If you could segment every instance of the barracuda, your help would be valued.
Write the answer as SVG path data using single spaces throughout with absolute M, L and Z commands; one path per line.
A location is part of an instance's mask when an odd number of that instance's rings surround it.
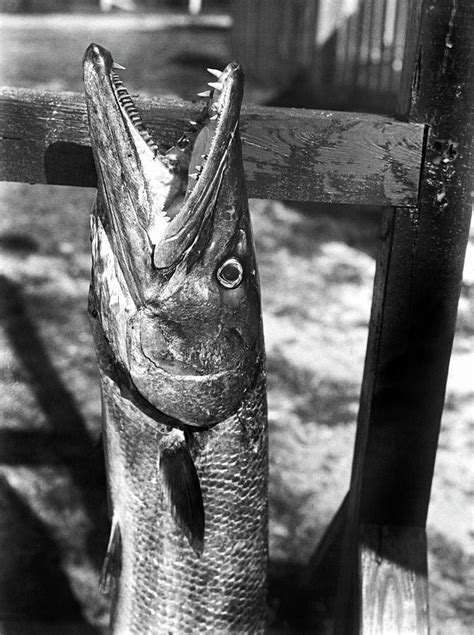
M 84 56 L 84 78 L 91 140 L 98 176 L 98 194 L 91 219 L 92 269 L 89 306 L 101 378 L 104 440 L 112 522 L 112 530 L 100 585 L 112 598 L 111 628 L 114 633 L 260 632 L 264 629 L 267 553 L 267 433 L 264 355 L 259 286 L 244 177 L 238 124 L 243 91 L 243 73 L 238 63 L 230 63 L 224 71 L 209 70 L 215 76 L 201 114 L 172 148 L 164 148 L 160 138 L 152 139 L 119 76 L 109 51 L 92 43 Z

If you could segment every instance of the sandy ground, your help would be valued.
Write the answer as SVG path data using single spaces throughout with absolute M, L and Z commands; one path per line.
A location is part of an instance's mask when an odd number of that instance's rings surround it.
M 96 588 L 107 535 L 104 477 L 99 446 L 100 408 L 98 381 L 86 312 L 86 300 L 90 265 L 87 217 L 94 194 L 93 190 L 2 183 L 0 191 L 1 301 L 0 374 L 2 422 L 0 428 L 0 611 L 0 632 L 32 633 L 28 621 L 50 621 L 44 633 L 98 633 L 106 623 L 107 605 Z M 269 405 L 271 460 L 271 555 L 273 563 L 284 563 L 286 576 L 308 560 L 347 490 L 367 333 L 380 211 L 292 205 L 278 202 L 251 201 L 261 276 L 269 377 Z M 227 31 L 213 28 L 186 29 L 181 27 L 158 33 L 111 30 L 90 20 L 74 30 L 3 25 L 2 82 L 11 85 L 82 91 L 80 60 L 89 41 L 98 41 L 111 49 L 128 70 L 124 78 L 132 91 L 190 98 L 207 82 L 205 66 L 220 67 L 229 59 Z M 472 512 L 473 383 L 474 233 L 468 254 L 435 473 L 428 526 L 432 633 L 472 633 L 473 611 L 468 582 L 473 533 Z M 14 631 L 4 623 L 14 616 L 23 620 Z M 273 598 L 274 609 L 285 602 L 282 591 Z

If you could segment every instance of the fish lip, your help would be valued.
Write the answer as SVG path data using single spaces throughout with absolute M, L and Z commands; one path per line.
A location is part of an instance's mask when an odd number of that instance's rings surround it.
M 175 268 L 185 257 L 189 250 L 203 234 L 204 228 L 208 225 L 205 221 L 212 212 L 213 202 L 220 188 L 227 157 L 238 124 L 243 93 L 244 74 L 239 62 L 231 62 L 224 70 L 219 80 L 223 85 L 217 100 L 209 102 L 205 120 L 201 129 L 210 124 L 211 108 L 215 103 L 219 104 L 219 111 L 214 130 L 211 126 L 212 137 L 210 142 L 208 155 L 198 179 L 173 219 L 165 219 L 165 228 L 156 240 L 152 238 L 148 229 L 151 249 L 151 268 L 165 273 Z M 104 110 L 113 103 L 116 121 L 120 119 L 128 135 L 128 144 L 137 151 L 137 140 L 133 138 L 128 129 L 134 129 L 142 137 L 145 151 L 150 151 L 150 162 L 160 162 L 170 169 L 166 163 L 166 153 L 162 154 L 157 149 L 163 145 L 154 135 L 154 150 L 132 121 L 118 99 L 112 78 L 114 70 L 112 56 L 108 50 L 97 44 L 91 43 L 85 53 L 83 62 L 86 93 L 90 101 L 99 102 Z M 125 164 L 122 168 L 122 178 L 127 178 Z M 148 181 L 153 182 L 153 171 L 146 176 Z M 156 185 L 157 189 L 162 185 L 157 176 Z M 161 213 L 166 217 L 166 210 L 164 206 Z M 157 216 L 155 209 L 150 216 Z M 188 170 L 191 174 L 193 166 Z

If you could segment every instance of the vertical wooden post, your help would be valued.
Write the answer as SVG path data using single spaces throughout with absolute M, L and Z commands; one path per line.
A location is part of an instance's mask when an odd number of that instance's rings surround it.
M 459 296 L 471 213 L 469 195 L 472 172 L 472 122 L 470 114 L 473 92 L 472 74 L 474 10 L 472 0 L 415 0 L 411 1 L 410 30 L 405 51 L 399 107 L 400 117 L 427 125 L 419 203 L 416 208 L 393 208 L 387 211 L 377 268 L 348 508 L 348 521 L 339 589 L 337 631 L 345 633 L 424 633 L 428 631 L 426 545 L 425 526 Z

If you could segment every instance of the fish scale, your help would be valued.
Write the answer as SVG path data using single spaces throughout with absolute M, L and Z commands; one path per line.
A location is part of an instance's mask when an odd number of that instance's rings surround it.
M 199 632 L 223 632 L 254 633 L 263 632 L 265 616 L 265 581 L 267 550 L 267 445 L 265 379 L 262 371 L 256 386 L 247 396 L 238 412 L 212 429 L 199 434 L 198 446 L 193 457 L 199 474 L 208 521 L 203 555 L 199 559 L 178 529 L 165 503 L 157 462 L 161 435 L 155 424 L 121 396 L 119 388 L 107 377 L 103 377 L 102 387 L 108 414 L 106 418 L 108 449 L 115 450 L 114 463 L 119 463 L 115 447 L 120 447 L 120 459 L 127 479 L 111 478 L 120 492 L 111 491 L 112 499 L 125 498 L 127 510 L 122 532 L 123 552 L 122 579 L 126 580 L 130 603 L 122 603 L 115 615 L 114 627 L 117 633 L 144 635 L 156 633 L 187 633 L 199 626 Z M 137 439 L 142 440 L 137 452 Z

